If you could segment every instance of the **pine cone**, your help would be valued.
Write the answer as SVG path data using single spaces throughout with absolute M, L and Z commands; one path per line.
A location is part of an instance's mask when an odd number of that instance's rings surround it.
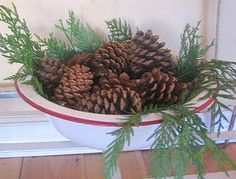
M 54 89 L 54 94 L 52 98 L 52 100 L 61 105 L 65 106 L 72 107 L 76 105 L 78 100 L 83 97 L 86 93 L 90 93 L 91 87 L 92 89 L 93 79 L 93 75 L 89 68 L 83 65 L 76 64 L 76 65 L 66 69 L 64 74 L 57 88 Z
M 138 31 L 135 36 L 134 36 L 130 45 L 130 49 L 132 53 L 130 54 L 128 58 L 130 62 L 130 69 L 133 79 L 137 79 L 141 77 L 144 72 L 150 71 L 154 68 L 159 67 L 161 67 L 161 71 L 166 73 L 170 75 L 175 75 L 176 73 L 176 65 L 172 58 L 172 56 L 169 49 L 162 48 L 166 45 L 165 44 L 164 42 L 160 43 L 158 42 L 159 36 L 157 35 L 153 35 L 151 30 L 148 30 L 145 34 L 141 31 Z
M 53 89 L 57 86 L 58 86 L 59 82 L 61 79 L 65 70 L 66 66 L 63 64 L 57 59 L 52 59 L 44 58 L 39 65 L 39 68 L 36 73 L 39 80 L 42 82 L 45 92 L 50 96 Z
M 117 86 L 127 87 L 132 88 L 132 82 L 128 74 L 124 72 L 120 74 L 119 75 L 111 72 L 109 72 L 108 75 L 103 77 L 99 78 L 98 83 L 98 85 L 94 85 L 93 90 L 94 88 L 94 92 L 95 91 L 103 89 L 107 89 L 108 90 Z
M 139 93 L 140 96 L 144 102 L 144 104 L 156 104 L 171 103 L 175 103 L 180 100 L 184 91 L 188 88 L 188 84 L 186 83 L 177 83 L 177 79 L 173 76 L 167 74 L 163 72 L 161 72 L 161 68 L 155 68 L 150 72 L 145 72 L 143 75 L 141 79 L 136 80 L 136 86 L 134 87 L 135 91 Z
M 84 65 L 90 67 L 92 61 L 94 57 L 94 55 L 93 54 L 85 53 L 80 53 L 82 54 L 77 54 L 70 59 L 67 64 L 69 66 L 74 66 L 76 64 Z
M 76 109 L 82 111 L 98 113 L 107 114 L 124 114 L 140 112 L 142 108 L 142 103 L 141 99 L 137 93 L 129 88 L 124 88 L 120 86 L 107 90 L 103 90 L 95 91 L 97 92 L 91 94 L 87 94 L 84 98 L 81 98 L 79 102 L 77 104 Z
M 94 72 L 94 75 L 98 77 L 102 77 L 106 76 L 109 72 L 112 72 L 118 74 L 122 73 L 125 68 L 127 68 L 128 64 L 128 60 L 127 59 L 128 55 L 127 54 L 128 52 L 124 45 L 118 42 L 112 41 L 105 44 L 96 52 L 95 57 L 93 61 L 91 66 Z

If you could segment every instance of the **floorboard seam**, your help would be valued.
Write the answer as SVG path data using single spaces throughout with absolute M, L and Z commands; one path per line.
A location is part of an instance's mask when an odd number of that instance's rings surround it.
M 21 161 L 21 165 L 18 179 L 19 179 L 23 178 L 20 176 L 22 176 L 22 172 L 24 163 L 24 156 Z

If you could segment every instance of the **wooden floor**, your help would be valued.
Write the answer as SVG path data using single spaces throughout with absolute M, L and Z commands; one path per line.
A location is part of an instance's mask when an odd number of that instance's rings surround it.
M 12 158 L 0 159 L 0 179 L 104 179 L 102 172 L 104 166 L 102 163 L 102 154 L 86 154 L 84 155 L 72 155 L 60 156 L 40 157 Z M 124 152 L 120 154 L 119 161 L 119 166 L 121 175 L 123 179 L 141 179 L 148 178 L 150 173 L 149 152 L 145 151 L 137 151 L 133 152 Z M 206 156 L 206 166 L 207 172 L 215 172 L 219 171 L 216 165 L 209 156 Z M 236 144 L 230 144 L 225 150 L 236 163 Z M 194 173 L 194 169 L 190 166 L 190 174 Z M 228 167 L 228 171 L 232 169 Z

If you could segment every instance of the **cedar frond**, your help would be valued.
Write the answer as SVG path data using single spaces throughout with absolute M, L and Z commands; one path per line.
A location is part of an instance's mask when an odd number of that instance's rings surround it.
M 73 50 L 80 52 L 85 52 L 92 53 L 94 52 L 103 44 L 104 40 L 102 36 L 95 31 L 87 24 L 82 24 L 79 19 L 77 19 L 73 11 L 69 11 L 69 16 L 67 20 L 66 21 L 66 27 L 60 19 L 60 23 L 55 26 L 64 33 L 71 46 Z
M 124 146 L 127 143 L 129 145 L 131 141 L 130 140 L 134 133 L 132 125 L 138 125 L 141 121 L 141 119 L 139 115 L 138 114 L 134 114 L 134 115 L 124 122 L 124 127 L 121 127 L 121 128 L 110 133 L 109 132 L 110 135 L 115 137 L 114 141 L 108 145 L 106 150 L 104 152 L 103 156 L 103 160 L 105 165 L 104 174 L 106 179 L 111 179 L 117 169 L 117 162 L 119 153 L 123 150 Z
M 0 21 L 5 23 L 8 27 L 12 34 L 4 34 L 0 33 L 0 51 L 3 56 L 6 57 L 9 63 L 18 63 L 23 65 L 24 69 L 20 72 L 15 74 L 6 79 L 15 80 L 24 80 L 28 76 L 34 76 L 35 70 L 39 61 L 43 56 L 42 51 L 38 43 L 32 40 L 32 36 L 28 28 L 24 19 L 20 19 L 18 13 L 14 4 L 13 5 L 13 10 L 0 4 Z M 43 96 L 45 96 L 44 92 L 41 90 L 39 85 L 34 85 L 37 91 Z M 38 83 L 37 78 L 31 78 L 32 84 Z
M 204 56 L 208 51 L 214 44 L 214 41 L 209 45 L 205 47 L 201 47 L 204 45 L 201 42 L 201 36 L 197 33 L 199 32 L 200 20 L 195 27 L 188 24 L 186 25 L 183 33 L 181 36 L 181 47 L 179 52 L 179 56 L 177 62 L 178 79 L 182 81 L 190 81 L 199 73 L 199 69 L 198 66 Z
M 110 40 L 119 41 L 117 42 L 125 43 L 129 43 L 131 41 L 132 37 L 132 30 L 130 24 L 128 24 L 126 20 L 122 21 L 119 17 L 119 19 L 115 19 L 114 17 L 114 19 L 107 21 L 104 22 L 108 25 L 107 26 L 109 31 L 109 36 L 108 36 Z
M 68 62 L 66 61 L 68 60 L 73 57 L 73 56 L 76 52 L 72 49 L 64 42 L 63 41 L 56 38 L 53 33 L 50 33 L 48 38 L 41 38 L 38 36 L 37 35 L 38 41 L 39 43 L 43 50 L 43 51 L 47 57 L 52 58 L 57 58 L 59 59 L 64 63 Z

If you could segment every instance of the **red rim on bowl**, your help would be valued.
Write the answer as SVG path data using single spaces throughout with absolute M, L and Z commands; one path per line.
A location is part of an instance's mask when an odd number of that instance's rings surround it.
M 15 83 L 15 87 L 18 94 L 25 102 L 32 106 L 40 111 L 52 116 L 65 120 L 73 122 L 86 124 L 100 126 L 107 126 L 118 127 L 122 126 L 122 124 L 115 122 L 95 121 L 97 120 L 86 119 L 78 117 L 65 114 L 48 109 L 41 105 L 37 104 L 38 103 L 31 100 L 31 99 L 24 95 L 24 94 L 19 87 L 18 83 L 16 81 Z M 215 96 L 213 96 L 207 100 L 202 104 L 200 106 L 196 107 L 194 111 L 197 112 L 199 112 L 203 110 L 209 106 L 215 99 Z M 155 119 L 157 120 L 145 121 L 141 122 L 140 125 L 140 126 L 144 126 L 158 124 L 162 122 L 162 119 Z

